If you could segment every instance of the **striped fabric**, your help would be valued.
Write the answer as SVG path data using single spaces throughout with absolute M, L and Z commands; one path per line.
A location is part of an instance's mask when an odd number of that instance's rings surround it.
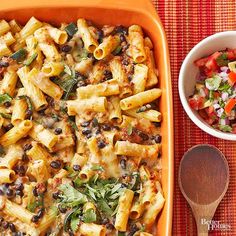
M 236 29 L 236 0 L 152 0 L 164 25 L 169 44 L 171 64 L 174 108 L 175 146 L 175 177 L 173 214 L 173 235 L 181 236 L 188 235 L 196 235 L 196 227 L 189 207 L 180 192 L 177 180 L 178 169 L 180 160 L 186 150 L 196 144 L 206 143 L 214 145 L 220 149 L 225 155 L 229 163 L 230 171 L 230 182 L 228 191 L 216 212 L 214 219 L 223 224 L 230 224 L 231 230 L 226 232 L 218 231 L 212 231 L 209 235 L 236 235 L 236 143 L 222 140 L 212 137 L 202 131 L 188 118 L 183 109 L 178 94 L 178 75 L 182 61 L 191 48 L 202 39 L 217 32 Z

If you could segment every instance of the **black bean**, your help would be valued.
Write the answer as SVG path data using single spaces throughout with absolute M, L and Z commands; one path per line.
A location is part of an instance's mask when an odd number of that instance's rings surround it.
M 77 70 L 75 73 L 75 77 L 80 79 L 81 80 L 86 80 L 86 76 L 85 76 L 79 72 Z
M 86 128 L 82 130 L 82 134 L 85 135 L 92 133 L 91 129 L 90 128 Z
M 4 190 L 8 189 L 10 185 L 9 183 L 5 183 L 3 186 Z
M 139 193 L 135 191 L 134 194 L 134 196 L 138 197 L 139 195 Z
M 90 123 L 89 121 L 85 121 L 80 124 L 82 128 L 83 127 L 88 127 Z
M 98 122 L 97 118 L 94 118 L 92 121 L 92 126 L 94 127 L 98 127 L 99 126 L 99 122 Z
M 45 115 L 45 110 L 47 109 L 44 109 L 37 112 L 41 115 Z
M 60 205 L 58 207 L 60 212 L 63 213 L 64 213 L 68 210 Z
M 110 131 L 111 129 L 110 125 L 106 124 L 104 124 L 100 127 L 105 131 Z
M 97 135 L 101 133 L 101 131 L 99 127 L 98 126 L 95 130 L 95 134 Z
M 24 185 L 21 183 L 17 184 L 15 184 L 15 189 L 17 190 L 21 190 L 21 192 L 24 188 Z
M 20 177 L 24 176 L 26 171 L 24 166 L 22 165 L 18 165 L 15 169 L 15 171 L 20 175 L 18 176 L 22 176 Z
M 56 128 L 54 131 L 55 134 L 58 135 L 62 133 L 62 129 L 60 128 Z
M 161 125 L 161 123 L 159 122 L 153 122 L 155 126 L 156 127 L 160 127 Z
M 78 80 L 77 87 L 83 87 L 87 85 L 86 81 L 82 80 L 80 80 L 79 82 Z
M 31 109 L 27 109 L 25 115 L 26 115 L 26 119 L 28 119 L 33 115 L 33 111 Z
M 116 33 L 122 33 L 126 35 L 128 34 L 128 29 L 122 25 L 120 25 L 116 27 L 115 30 Z
M 92 137 L 93 136 L 91 132 L 90 134 L 87 134 L 86 137 L 88 139 Z
M 126 66 L 130 63 L 129 62 L 127 59 L 123 59 L 125 60 L 122 60 L 122 64 Z
M 55 169 L 59 169 L 61 166 L 61 165 L 60 161 L 52 161 L 50 164 L 51 167 Z
M 73 170 L 76 171 L 80 171 L 81 170 L 81 166 L 76 164 L 77 165 L 73 165 Z
M 31 220 L 33 223 L 37 223 L 38 222 L 40 218 L 39 219 L 38 215 L 34 215 Z
M 128 75 L 128 78 L 129 82 L 132 81 L 133 76 L 132 75 Z
M 112 73 L 111 71 L 107 70 L 105 70 L 104 73 L 105 79 L 108 80 L 109 80 L 113 78 Z
M 103 149 L 106 145 L 104 141 L 103 140 L 99 140 L 97 145 L 99 149 Z
M 149 140 L 149 136 L 146 134 L 142 132 L 139 132 L 138 135 L 143 139 L 141 140 L 145 141 Z
M 120 161 L 120 165 L 122 169 L 126 169 L 126 163 L 127 163 L 126 159 L 121 159 Z
M 132 236 L 136 231 L 140 230 L 139 229 L 138 226 L 136 224 L 132 224 L 130 228 L 130 232 Z
M 28 143 L 24 145 L 23 149 L 25 152 L 31 149 L 32 148 L 32 144 Z
M 9 66 L 9 62 L 4 61 L 0 61 L 0 67 L 8 67 Z
M 4 194 L 4 192 L 1 188 L 0 190 L 0 196 L 3 196 Z
M 106 223 L 106 228 L 109 230 L 113 230 L 114 229 L 114 225 L 112 223 L 108 223 L 107 225 Z
M 0 216 L 0 223 L 1 225 L 4 220 L 2 216 Z
M 6 101 L 4 104 L 5 107 L 7 108 L 11 106 L 11 102 L 10 101 Z
M 72 47 L 68 45 L 64 45 L 61 47 L 61 51 L 67 53 L 71 51 Z
M 7 132 L 8 131 L 14 127 L 10 122 L 5 128 Z
M 120 41 L 122 42 L 126 42 L 126 38 L 125 38 L 124 34 L 120 34 Z
M 2 224 L 3 228 L 6 229 L 9 227 L 9 223 L 6 221 L 5 220 Z
M 121 186 L 123 188 L 127 188 L 128 185 L 124 183 L 122 183 Z
M 54 199 L 58 199 L 60 194 L 59 190 L 58 192 L 54 192 L 52 195 L 52 196 Z
M 22 156 L 22 161 L 24 162 L 28 162 L 29 160 L 29 159 L 26 153 L 25 152 Z
M 16 195 L 19 195 L 17 196 L 23 197 L 24 194 L 22 190 L 16 190 Z
M 37 213 L 38 218 L 42 218 L 44 214 L 44 208 L 41 208 Z
M 38 192 L 36 186 L 33 190 L 33 194 L 36 198 L 38 196 Z
M 102 43 L 104 35 L 103 31 L 102 30 L 98 30 L 97 34 L 98 32 L 98 42 L 101 43 Z
M 154 141 L 157 143 L 161 143 L 162 137 L 160 135 L 156 135 L 155 137 L 154 135 Z
M 12 222 L 11 224 L 10 222 L 9 227 L 12 232 L 16 232 L 16 228 L 14 224 Z
M 6 195 L 9 199 L 10 198 L 14 197 L 14 191 L 12 189 L 8 188 L 6 191 Z
M 108 224 L 110 222 L 108 218 L 103 218 L 101 223 L 104 225 Z

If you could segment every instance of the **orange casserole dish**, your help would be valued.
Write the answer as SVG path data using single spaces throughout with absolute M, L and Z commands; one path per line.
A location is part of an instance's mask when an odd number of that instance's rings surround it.
M 159 71 L 159 85 L 163 92 L 160 104 L 160 109 L 163 115 L 163 119 L 161 128 L 162 138 L 162 183 L 164 194 L 166 201 L 164 208 L 159 217 L 157 226 L 156 235 L 171 235 L 172 219 L 173 184 L 173 152 L 174 148 L 173 143 L 173 121 L 172 98 L 169 56 L 167 42 L 161 22 L 152 4 L 147 0 L 122 0 L 118 1 L 102 0 L 62 0 L 58 1 L 54 0 L 37 0 L 33 1 L 29 0 L 13 1 L 1 0 L 0 18 L 8 20 L 15 19 L 23 24 L 33 15 L 40 20 L 53 23 L 68 22 L 74 21 L 79 18 L 84 18 L 89 19 L 100 25 L 109 24 L 117 25 L 121 24 L 127 26 L 133 24 L 137 24 L 141 26 L 154 43 L 154 51 L 155 57 Z

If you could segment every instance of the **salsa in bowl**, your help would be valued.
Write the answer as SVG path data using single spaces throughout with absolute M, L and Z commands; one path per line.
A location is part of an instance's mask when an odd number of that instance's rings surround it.
M 184 109 L 191 120 L 201 129 L 205 132 L 211 135 L 222 139 L 236 141 L 235 128 L 235 103 L 236 73 L 235 69 L 236 53 L 236 31 L 227 31 L 214 34 L 202 40 L 190 50 L 183 62 L 180 70 L 178 83 L 180 99 Z
M 196 110 L 201 117 L 210 125 L 214 128 L 218 129 L 224 132 L 236 133 L 236 64 L 236 49 L 228 49 L 221 51 L 217 51 L 207 57 L 201 58 L 195 61 L 195 66 L 199 67 L 199 72 L 197 75 L 196 81 L 195 90 L 193 95 L 189 97 L 189 104 L 192 109 Z

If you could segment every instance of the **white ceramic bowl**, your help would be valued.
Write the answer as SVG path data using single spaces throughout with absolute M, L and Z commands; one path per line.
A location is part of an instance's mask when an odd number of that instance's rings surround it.
M 197 111 L 195 111 L 189 106 L 188 101 L 188 97 L 193 94 L 196 81 L 196 76 L 198 72 L 198 68 L 194 65 L 194 61 L 198 59 L 209 55 L 217 51 L 226 49 L 227 48 L 236 48 L 236 31 L 227 31 L 225 32 L 217 33 L 204 39 L 195 46 L 192 49 L 186 57 L 180 69 L 178 85 L 179 87 L 179 93 L 182 104 L 186 112 L 192 121 L 200 128 L 204 131 L 211 135 L 222 139 L 236 141 L 236 134 L 233 134 L 220 131 L 213 128 L 209 125 L 198 115 Z

